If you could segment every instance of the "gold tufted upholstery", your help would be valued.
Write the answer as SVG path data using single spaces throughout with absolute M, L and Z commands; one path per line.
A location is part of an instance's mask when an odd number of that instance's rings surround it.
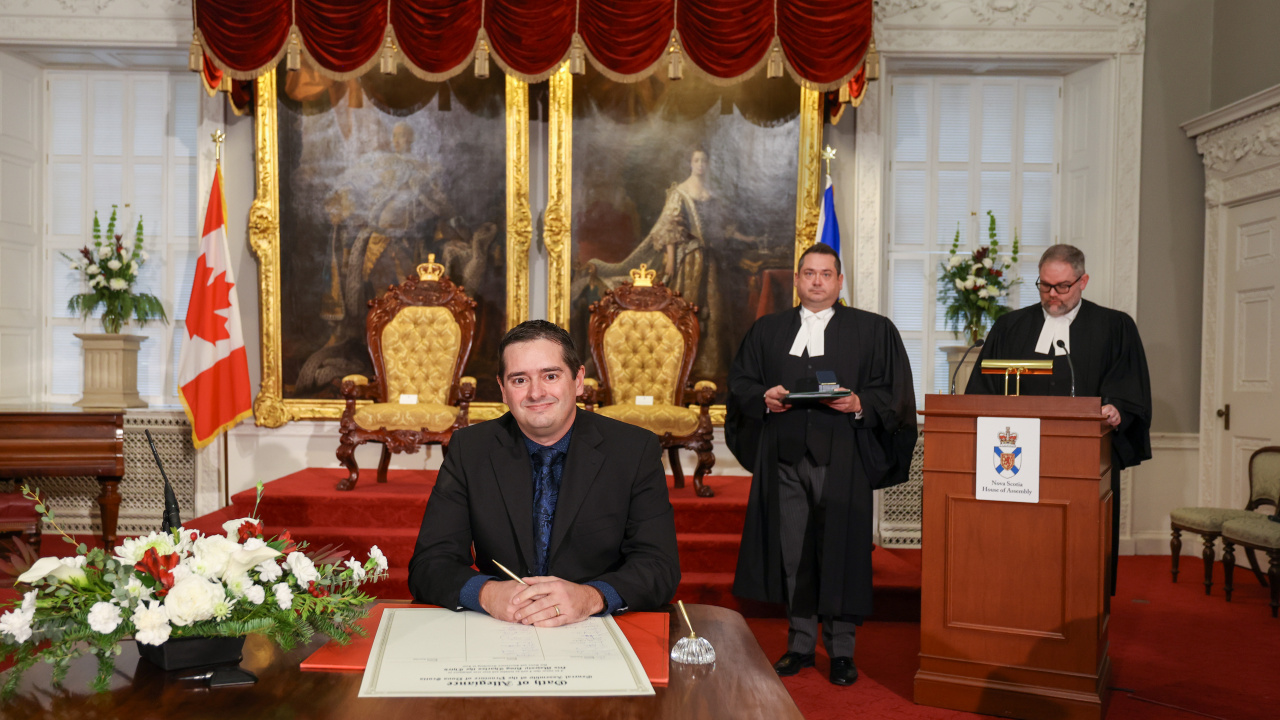
M 603 349 L 614 400 L 620 403 L 634 402 L 636 395 L 653 396 L 655 404 L 674 405 L 684 351 L 684 338 L 671 319 L 661 312 L 628 310 L 620 313 L 604 334 Z
M 384 328 L 382 336 L 382 351 L 386 369 L 388 399 L 397 399 L 402 394 L 416 394 L 423 403 L 447 404 L 461 337 L 458 324 L 448 308 L 438 307 L 405 307 Z
M 689 435 L 697 430 L 699 419 L 699 412 L 693 409 L 664 404 L 656 404 L 652 406 L 643 406 L 630 403 L 601 406 L 596 412 L 602 415 L 647 429 L 660 436 L 669 431 L 673 435 Z
M 372 430 L 385 429 L 390 431 L 399 430 L 420 430 L 424 428 L 432 432 L 442 432 L 452 426 L 459 412 L 459 408 L 438 403 L 403 404 L 398 403 L 377 403 L 362 406 L 355 412 L 355 422 L 361 429 Z

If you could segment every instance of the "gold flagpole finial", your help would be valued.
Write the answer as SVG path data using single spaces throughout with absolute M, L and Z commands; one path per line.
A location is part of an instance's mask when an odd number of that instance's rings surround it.
M 829 145 L 824 147 L 821 153 L 822 158 L 826 164 L 826 174 L 830 176 L 830 165 L 836 154 L 836 150 Z
M 220 128 L 211 134 L 211 138 L 215 144 L 215 161 L 220 163 L 222 142 L 223 143 L 225 139 L 225 133 Z

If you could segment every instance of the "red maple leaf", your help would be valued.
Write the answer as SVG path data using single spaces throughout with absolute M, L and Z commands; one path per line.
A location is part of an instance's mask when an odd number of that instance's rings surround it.
M 231 338 L 226 326 L 228 318 L 216 313 L 231 307 L 229 295 L 234 283 L 227 282 L 225 271 L 211 278 L 212 272 L 203 253 L 198 259 L 193 286 L 194 288 L 190 301 L 186 321 L 186 326 L 191 338 L 198 336 L 211 343 Z

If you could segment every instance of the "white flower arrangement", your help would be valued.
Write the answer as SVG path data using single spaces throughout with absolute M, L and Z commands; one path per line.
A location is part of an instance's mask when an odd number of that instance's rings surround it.
M 938 300 L 945 304 L 945 319 L 948 330 L 963 332 L 967 343 L 974 343 L 985 334 L 991 323 L 1010 309 L 999 299 L 1007 296 L 1010 290 L 1022 281 L 1015 275 L 1020 243 L 1015 229 L 1011 254 L 1000 254 L 994 215 L 989 211 L 988 237 L 990 243 L 971 252 L 963 252 L 960 247 L 960 233 L 957 229 L 949 255 L 940 267 Z
M 67 308 L 87 319 L 96 311 L 101 310 L 101 320 L 105 333 L 119 333 L 125 322 L 132 319 L 142 326 L 152 320 L 168 321 L 162 302 L 150 293 L 134 293 L 133 286 L 138 279 L 140 267 L 147 259 L 147 253 L 143 249 L 143 222 L 139 217 L 136 227 L 136 235 L 132 243 L 125 243 L 122 235 L 115 233 L 118 209 L 114 205 L 104 236 L 96 212 L 93 223 L 93 244 L 81 248 L 75 257 L 62 253 L 72 271 L 82 273 L 90 291 L 71 296 Z
M 99 670 L 93 689 L 105 692 L 122 640 L 130 636 L 140 644 L 159 645 L 174 637 L 235 637 L 262 632 L 286 649 L 306 641 L 317 631 L 341 642 L 365 631 L 354 623 L 366 615 L 370 597 L 360 591 L 361 584 L 382 579 L 387 571 L 386 558 L 375 545 L 364 562 L 327 549 L 308 554 L 304 542 L 295 543 L 288 532 L 267 538 L 260 519 L 249 516 L 224 524 L 225 535 L 208 535 L 182 528 L 124 540 L 111 552 L 79 545 L 75 556 L 64 558 L 44 557 L 33 562 L 16 580 L 26 591 L 21 600 L 0 608 L 0 659 L 13 658 L 14 664 L 0 694 L 11 696 L 24 672 L 40 660 L 54 665 L 54 684 L 60 684 L 72 659 L 88 651 L 99 658 Z M 37 501 L 37 510 L 59 530 L 56 521 L 34 492 L 24 487 L 23 494 Z

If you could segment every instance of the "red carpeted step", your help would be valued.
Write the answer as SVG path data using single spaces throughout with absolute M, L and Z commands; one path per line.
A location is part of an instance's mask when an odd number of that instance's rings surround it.
M 680 565 L 682 573 L 699 573 L 723 571 L 736 568 L 737 558 L 741 541 L 740 534 L 677 533 L 677 537 Z
M 272 524 L 327 526 L 345 525 L 375 527 L 420 527 L 427 499 L 434 484 L 436 471 L 389 471 L 387 483 L 376 483 L 376 470 L 362 471 L 356 488 L 351 491 L 337 491 L 335 485 L 346 476 L 345 470 L 312 468 L 289 475 L 266 485 L 258 507 L 259 517 Z M 232 497 L 233 504 L 245 510 L 244 515 L 250 515 L 256 500 L 256 488 L 240 492 Z

